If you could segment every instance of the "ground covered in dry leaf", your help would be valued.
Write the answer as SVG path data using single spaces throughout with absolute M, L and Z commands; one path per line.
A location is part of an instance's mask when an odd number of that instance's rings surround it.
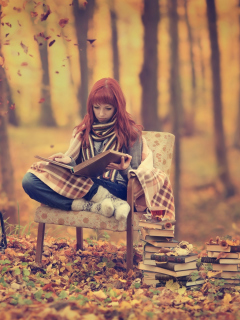
M 8 236 L 8 246 L 4 254 L 0 254 L 0 312 L 2 320 L 27 319 L 65 320 L 70 319 L 83 319 L 87 320 L 102 319 L 185 319 L 240 319 L 240 287 L 225 287 L 218 282 L 207 279 L 203 286 L 190 290 L 170 282 L 166 287 L 154 288 L 142 284 L 142 272 L 137 269 L 137 263 L 141 260 L 141 256 L 135 249 L 134 262 L 134 270 L 127 273 L 125 259 L 126 247 L 113 245 L 106 241 L 91 241 L 85 242 L 84 251 L 76 251 L 76 241 L 46 237 L 42 264 L 35 264 L 36 240 L 27 236 L 20 237 L 14 236 Z

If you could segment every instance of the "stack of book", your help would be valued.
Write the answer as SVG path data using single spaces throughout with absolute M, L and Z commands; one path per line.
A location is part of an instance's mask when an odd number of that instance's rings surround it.
M 165 221 L 161 222 L 155 221 L 140 221 L 138 226 L 142 227 L 141 232 L 142 236 L 141 238 L 145 243 L 143 251 L 143 261 L 139 263 L 139 269 L 144 271 L 143 283 L 149 285 L 155 286 L 157 287 L 165 285 L 168 280 L 178 281 L 187 286 L 196 285 L 200 284 L 199 280 L 197 281 L 190 281 L 190 274 L 197 271 L 196 261 L 199 255 L 192 253 L 185 255 L 175 255 L 174 251 L 180 243 L 174 239 L 174 225 L 176 221 Z M 201 283 L 205 282 L 201 280 Z
M 213 277 L 220 279 L 223 279 L 226 284 L 240 284 L 240 270 L 238 266 L 240 263 L 240 246 L 238 242 L 230 241 L 229 242 L 224 240 L 217 240 L 219 241 L 207 243 L 207 257 L 202 257 L 201 260 L 204 263 L 211 263 L 213 272 L 219 271 L 219 274 L 217 274 Z M 232 245 L 236 243 L 237 245 Z

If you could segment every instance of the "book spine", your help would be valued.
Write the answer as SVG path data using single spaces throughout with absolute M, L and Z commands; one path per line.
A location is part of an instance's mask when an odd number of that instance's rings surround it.
M 159 262 L 168 262 L 181 263 L 185 263 L 185 259 L 184 257 L 174 256 L 163 256 L 152 254 L 151 257 L 152 260 L 155 260 Z
M 230 252 L 240 252 L 240 246 L 231 246 L 231 248 Z
M 167 262 L 168 261 L 168 257 L 166 256 L 162 256 L 154 254 L 151 255 L 151 260 L 155 260 L 159 262 Z
M 206 257 L 202 257 L 201 260 L 201 262 L 206 263 L 214 263 L 219 264 L 219 260 L 218 260 L 215 258 Z

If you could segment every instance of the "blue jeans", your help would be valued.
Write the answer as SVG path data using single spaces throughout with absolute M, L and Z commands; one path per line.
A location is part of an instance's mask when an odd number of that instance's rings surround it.
M 24 190 L 29 196 L 31 198 L 39 202 L 52 207 L 68 211 L 71 210 L 71 206 L 73 201 L 73 199 L 68 198 L 61 195 L 54 191 L 37 177 L 33 174 L 28 172 L 25 175 L 23 179 L 22 184 Z M 96 193 L 98 189 L 99 185 L 101 185 L 105 188 L 112 194 L 121 199 L 126 200 L 127 194 L 127 188 L 125 185 L 118 183 L 114 183 L 110 181 L 104 179 L 100 179 L 92 178 L 94 183 L 90 190 L 83 198 L 89 201 Z

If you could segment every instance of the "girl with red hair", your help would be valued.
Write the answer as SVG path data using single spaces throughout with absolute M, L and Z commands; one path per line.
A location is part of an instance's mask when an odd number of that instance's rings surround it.
M 137 125 L 126 110 L 126 102 L 122 91 L 117 81 L 110 78 L 103 78 L 95 83 L 89 95 L 87 103 L 87 113 L 81 123 L 74 129 L 69 148 L 66 153 L 57 153 L 48 158 L 73 166 L 109 149 L 115 150 L 125 153 L 127 157 L 122 157 L 120 164 L 110 163 L 106 168 L 106 172 L 101 176 L 97 178 L 93 178 L 81 177 L 73 175 L 63 168 L 44 162 L 34 163 L 28 171 L 23 180 L 23 187 L 26 193 L 33 199 L 49 206 L 65 210 L 73 210 L 77 211 L 81 210 L 95 212 L 102 214 L 109 217 L 114 215 L 117 220 L 126 219 L 130 209 L 130 207 L 126 201 L 127 192 L 128 172 L 132 169 L 137 169 L 141 162 L 142 156 L 142 126 Z

